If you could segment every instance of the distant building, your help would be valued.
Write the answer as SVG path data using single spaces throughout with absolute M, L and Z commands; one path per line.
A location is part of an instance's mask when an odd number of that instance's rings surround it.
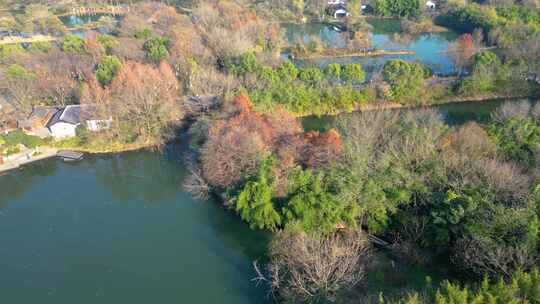
M 347 3 L 343 0 L 329 0 L 328 3 L 328 5 L 344 5 Z
M 425 5 L 426 5 L 427 8 L 431 9 L 435 9 L 436 7 L 436 3 L 430 0 L 428 0 Z
M 341 4 L 337 4 L 339 5 L 333 5 L 328 7 L 327 10 L 328 14 L 332 16 L 332 17 L 336 19 L 348 17 L 350 15 L 349 14 L 345 5 Z

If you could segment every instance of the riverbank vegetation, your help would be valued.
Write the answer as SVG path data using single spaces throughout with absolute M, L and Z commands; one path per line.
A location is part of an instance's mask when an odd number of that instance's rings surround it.
M 527 102 L 507 105 L 494 114 L 494 123 L 484 127 L 473 123 L 450 128 L 433 110 L 367 112 L 338 120 L 337 128 L 324 133 L 313 132 L 304 133 L 286 114 L 262 115 L 253 112 L 247 97 L 238 97 L 232 113 L 211 123 L 201 151 L 199 182 L 204 181 L 204 189 L 223 194 L 225 205 L 234 210 L 254 229 L 282 230 L 272 244 L 271 261 L 266 271 L 259 268 L 260 280 L 268 283 L 277 297 L 312 303 L 319 299 L 344 301 L 355 295 L 355 289 L 370 261 L 365 253 L 369 246 L 355 247 L 348 243 L 347 231 L 374 234 L 390 242 L 395 253 L 411 263 L 427 263 L 436 258 L 468 273 L 470 279 L 488 277 L 509 281 L 516 271 L 532 269 L 538 254 L 539 221 L 537 212 L 539 179 L 537 166 L 538 150 L 538 105 L 532 106 Z M 321 269 L 338 269 L 330 258 L 321 262 L 326 264 L 318 266 L 300 262 L 312 255 L 327 255 L 341 246 L 347 246 L 348 256 L 337 256 L 344 264 L 340 277 L 325 277 L 324 285 L 312 276 L 319 276 Z M 438 297 L 442 300 L 466 292 L 456 285 L 448 284 L 441 287 Z M 508 296 L 517 297 L 509 288 Z
M 201 198 L 214 196 L 252 228 L 270 231 L 273 235 L 266 265 L 256 264 L 257 280 L 265 284 L 278 301 L 300 303 L 357 303 L 376 298 L 381 303 L 455 303 L 475 303 L 491 298 L 496 304 L 537 299 L 540 218 L 540 106 L 527 101 L 510 103 L 497 111 L 489 124 L 448 125 L 434 109 L 384 110 L 339 117 L 336 124 L 326 132 L 304 130 L 297 116 L 332 114 L 385 105 L 422 106 L 480 96 L 534 96 L 538 92 L 537 79 L 529 77 L 538 62 L 538 11 L 524 5 L 496 6 L 485 4 L 448 4 L 435 21 L 465 32 L 449 50 L 459 71 L 455 77 L 440 77 L 421 62 L 385 57 L 379 73 L 365 70 L 358 62 L 304 65 L 283 58 L 283 31 L 274 18 L 305 19 L 306 15 L 323 20 L 325 1 L 195 1 L 188 7 L 175 7 L 159 2 L 136 1 L 111 33 L 88 32 L 83 35 L 64 34 L 57 20 L 60 9 L 29 3 L 12 12 L 18 17 L 1 19 L 6 27 L 28 26 L 34 32 L 56 35 L 58 43 L 0 46 L 1 105 L 9 107 L 15 122 L 30 118 L 38 109 L 81 105 L 81 116 L 106 123 L 104 128 L 91 128 L 81 122 L 75 137 L 46 143 L 59 147 L 95 152 L 116 151 L 159 145 L 174 139 L 182 128 L 190 129 L 192 175 L 184 185 Z M 423 289 L 373 295 L 364 288 L 375 264 L 374 254 L 387 251 L 398 263 L 445 265 L 457 270 L 449 279 L 458 283 L 429 284 Z M 374 12 L 383 17 L 399 17 L 410 32 L 421 32 L 432 25 L 416 0 L 374 1 Z M 18 130 L 0 137 L 0 145 L 41 144 Z M 350 23 L 354 35 L 349 50 L 365 49 L 366 28 Z M 296 44 L 296 53 L 323 54 L 322 43 Z M 353 16 L 360 13 L 360 1 L 350 1 Z
M 369 94 L 368 90 L 359 90 L 357 86 L 364 82 L 365 74 L 359 64 L 349 64 L 345 65 L 331 64 L 324 69 L 318 68 L 298 68 L 290 62 L 285 62 L 274 68 L 262 64 L 252 52 L 242 56 L 230 66 L 229 70 L 234 74 L 240 77 L 242 87 L 248 94 L 258 110 L 264 112 L 269 112 L 280 106 L 293 114 L 320 114 L 354 110 L 358 106 L 367 102 Z

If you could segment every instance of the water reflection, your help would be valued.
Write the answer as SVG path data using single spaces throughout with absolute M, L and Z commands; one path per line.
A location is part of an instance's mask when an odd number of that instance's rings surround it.
M 48 159 L 50 160 L 45 160 L 23 167 L 19 169 L 0 174 L 0 209 L 4 208 L 11 202 L 22 195 L 31 188 L 33 184 L 37 183 L 44 177 L 54 175 L 58 165 L 56 159 Z
M 488 123 L 493 112 L 502 105 L 509 102 L 514 102 L 518 99 L 498 99 L 500 100 L 495 100 L 476 102 L 467 102 L 453 103 L 431 106 L 440 112 L 448 125 L 461 125 L 466 123 L 472 121 L 482 124 Z M 335 116 L 320 116 L 322 117 L 311 116 L 303 118 L 302 123 L 306 130 L 315 130 L 324 131 L 335 126 L 336 120 L 341 116 L 346 115 L 363 115 L 359 112 L 347 113 Z M 408 109 L 391 110 L 394 111 L 414 111 L 415 107 Z M 531 101 L 533 104 L 539 101 Z
M 10 173 L 0 177 L 0 197 L 6 204 L 0 223 L 0 270 L 10 276 L 0 277 L 0 291 L 6 301 L 14 303 L 72 303 L 83 298 L 83 303 L 111 302 L 128 303 L 147 303 L 158 297 L 166 303 L 266 303 L 263 289 L 255 287 L 251 279 L 254 275 L 250 262 L 264 255 L 268 238 L 265 233 L 253 231 L 232 212 L 226 211 L 215 201 L 198 202 L 181 189 L 181 183 L 186 174 L 179 145 L 170 145 L 159 151 L 141 151 L 112 155 L 90 156 L 79 162 L 67 163 L 54 159 L 26 166 L 23 171 Z
M 415 55 L 408 55 L 373 57 L 323 58 L 325 59 L 301 60 L 296 61 L 301 66 L 318 66 L 323 67 L 331 63 L 361 63 L 367 74 L 367 80 L 374 74 L 381 70 L 386 61 L 399 58 L 408 61 L 418 61 L 428 66 L 438 75 L 445 76 L 455 74 L 455 66 L 450 56 L 447 52 L 448 45 L 459 36 L 453 32 L 432 33 L 411 35 L 399 33 L 399 21 L 391 20 L 380 20 L 374 19 L 368 21 L 374 26 L 370 38 L 372 47 L 377 49 L 394 50 L 409 50 L 414 51 Z M 349 34 L 337 31 L 330 25 L 315 23 L 305 24 L 284 24 L 285 38 L 291 44 L 301 41 L 305 43 L 315 40 L 321 40 L 326 47 L 343 48 L 347 46 Z
M 101 185 L 110 192 L 114 199 L 123 202 L 142 202 L 148 204 L 158 203 L 175 194 L 178 190 L 186 173 L 181 163 L 180 154 L 173 158 L 165 149 L 164 153 L 155 153 L 150 151 L 137 153 L 129 153 L 113 155 L 114 156 L 91 157 L 88 165 L 95 170 L 95 174 L 96 178 Z M 139 186 L 144 183 L 144 187 Z

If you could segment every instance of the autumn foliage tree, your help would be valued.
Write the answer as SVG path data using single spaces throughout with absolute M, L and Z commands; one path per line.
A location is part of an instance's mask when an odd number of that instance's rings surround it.
M 477 50 L 473 36 L 467 33 L 462 35 L 454 42 L 449 46 L 449 51 L 452 58 L 454 62 L 458 68 L 460 73 L 461 73 L 463 69 L 469 65 L 472 57 L 476 52 Z
M 248 178 L 256 173 L 262 160 L 272 154 L 278 157 L 278 161 L 273 169 L 274 177 L 281 181 L 277 183 L 281 192 L 285 191 L 286 178 L 292 168 L 296 166 L 317 167 L 336 160 L 341 152 L 341 141 L 336 131 L 330 131 L 325 133 L 313 132 L 304 134 L 300 123 L 284 111 L 279 110 L 273 115 L 263 115 L 255 111 L 251 102 L 247 96 L 241 95 L 234 100 L 234 110 L 231 117 L 216 121 L 208 133 L 208 138 L 202 150 L 202 167 L 205 177 L 212 185 L 224 188 L 231 186 L 243 179 Z
M 181 118 L 182 114 L 177 102 L 180 93 L 179 84 L 170 66 L 163 61 L 157 68 L 152 66 L 130 61 L 123 64 L 111 84 L 111 100 L 114 104 L 112 109 L 119 125 L 119 130 L 122 130 L 126 139 L 133 140 L 140 138 L 145 141 L 149 142 L 162 140 L 171 126 Z

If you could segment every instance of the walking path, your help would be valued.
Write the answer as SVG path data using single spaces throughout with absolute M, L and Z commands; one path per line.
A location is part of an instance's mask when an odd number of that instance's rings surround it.
M 70 16 L 93 15 L 101 14 L 106 15 L 126 15 L 129 10 L 129 6 L 124 6 L 106 5 L 108 6 L 90 7 L 80 7 L 72 8 L 71 11 L 67 12 L 63 14 L 59 14 L 58 16 Z
M 50 42 L 58 40 L 58 37 L 49 36 L 45 35 L 35 35 L 30 37 L 10 36 L 4 37 L 4 38 L 0 40 L 0 45 L 18 44 L 25 43 L 46 42 Z
M 23 165 L 37 161 L 56 156 L 58 151 L 57 149 L 48 147 L 39 147 L 32 150 L 27 150 L 10 156 L 8 160 L 5 160 L 4 164 L 0 164 L 0 173 L 11 170 L 16 169 Z M 36 151 L 38 155 L 33 155 Z

